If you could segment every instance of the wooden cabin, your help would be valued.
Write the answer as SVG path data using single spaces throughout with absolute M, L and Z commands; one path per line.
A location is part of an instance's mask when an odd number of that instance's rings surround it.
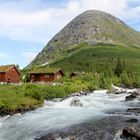
M 15 83 L 19 83 L 20 81 L 20 72 L 16 66 L 14 65 L 6 65 L 4 66 L 0 66 L 0 83 L 8 83 L 6 84 Z
M 43 69 L 42 71 L 40 70 L 33 71 L 29 73 L 28 83 L 29 82 L 51 82 L 58 79 L 62 78 L 64 75 L 63 71 L 60 69 L 59 70 L 53 69 Z

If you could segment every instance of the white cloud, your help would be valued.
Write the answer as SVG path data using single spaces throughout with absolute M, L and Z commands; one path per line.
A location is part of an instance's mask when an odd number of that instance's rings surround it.
M 18 41 L 22 41 L 41 42 L 47 42 L 54 35 L 63 27 L 76 16 L 81 13 L 87 10 L 92 9 L 96 9 L 105 11 L 110 13 L 128 22 L 135 19 L 140 20 L 140 15 L 139 17 L 140 11 L 140 4 L 138 0 L 86 0 L 69 0 L 64 7 L 54 7 L 56 8 L 50 7 L 51 8 L 41 9 L 41 8 L 37 10 L 25 11 L 24 12 L 22 8 L 21 9 L 14 7 L 13 10 L 10 4 L 8 8 L 8 4 L 3 6 L 4 7 L 0 6 L 0 38 L 7 38 Z M 128 4 L 134 5 L 136 5 L 132 7 Z M 23 0 L 21 4 L 24 4 Z M 27 5 L 27 0 L 26 3 Z

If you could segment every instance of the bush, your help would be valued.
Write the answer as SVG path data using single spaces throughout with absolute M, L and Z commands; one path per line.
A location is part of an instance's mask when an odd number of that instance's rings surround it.
M 44 98 L 43 93 L 42 95 L 41 88 L 39 86 L 35 85 L 32 85 L 30 84 L 26 86 L 24 91 L 24 95 L 28 97 L 29 97 L 39 100 L 43 100 Z
M 64 89 L 62 88 L 64 87 L 58 86 L 46 86 L 45 88 L 41 88 L 43 89 L 41 90 L 44 95 L 44 98 L 47 99 L 60 98 L 64 97 L 66 94 Z
M 129 87 L 133 86 L 133 81 L 132 76 L 131 78 L 125 70 L 120 76 L 121 80 L 121 83 L 126 86 Z

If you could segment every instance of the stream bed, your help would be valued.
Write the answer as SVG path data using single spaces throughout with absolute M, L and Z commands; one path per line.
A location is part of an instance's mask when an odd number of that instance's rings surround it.
M 107 125 L 103 120 L 111 121 L 117 124 L 119 123 L 117 122 L 119 118 L 125 116 L 119 112 L 124 112 L 129 108 L 127 107 L 137 106 L 139 102 L 137 100 L 125 102 L 125 98 L 128 94 L 125 93 L 116 95 L 114 94 L 108 94 L 107 95 L 106 90 L 100 90 L 98 91 L 94 91 L 94 92 L 87 95 L 80 96 L 76 97 L 71 97 L 64 99 L 66 100 L 58 101 L 46 101 L 44 102 L 44 106 L 40 108 L 33 111 L 22 114 L 16 114 L 12 116 L 8 116 L 1 118 L 0 119 L 0 140 L 27 140 L 42 139 L 46 140 L 47 138 L 47 133 L 48 135 L 48 140 L 54 135 L 52 134 L 57 134 L 58 140 L 60 140 L 60 134 L 64 134 L 62 131 L 65 132 L 65 136 L 65 137 L 69 138 L 68 132 L 71 132 L 70 136 L 74 136 L 72 135 L 72 131 L 74 133 L 77 129 L 77 131 L 81 131 L 81 135 L 84 135 L 80 129 L 78 128 L 83 128 L 83 130 L 85 126 L 89 127 L 92 123 L 94 127 L 90 128 L 90 130 L 94 129 L 99 131 L 96 127 L 98 122 L 104 126 Z M 75 107 L 72 103 L 74 99 L 80 101 L 79 107 L 76 103 Z M 132 117 L 134 116 L 128 114 L 127 117 Z M 135 116 L 139 119 L 140 116 Z M 88 137 L 87 140 L 91 140 Z M 83 138 L 80 138 L 79 136 L 79 140 Z M 86 139 L 84 137 L 83 140 Z M 117 118 L 114 120 L 112 119 Z M 70 139 L 65 139 L 68 140 Z

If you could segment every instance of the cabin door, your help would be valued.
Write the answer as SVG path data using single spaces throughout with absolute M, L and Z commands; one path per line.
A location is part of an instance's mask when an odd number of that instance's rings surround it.
M 38 74 L 36 74 L 34 78 L 36 82 L 37 81 L 40 81 L 40 75 Z

